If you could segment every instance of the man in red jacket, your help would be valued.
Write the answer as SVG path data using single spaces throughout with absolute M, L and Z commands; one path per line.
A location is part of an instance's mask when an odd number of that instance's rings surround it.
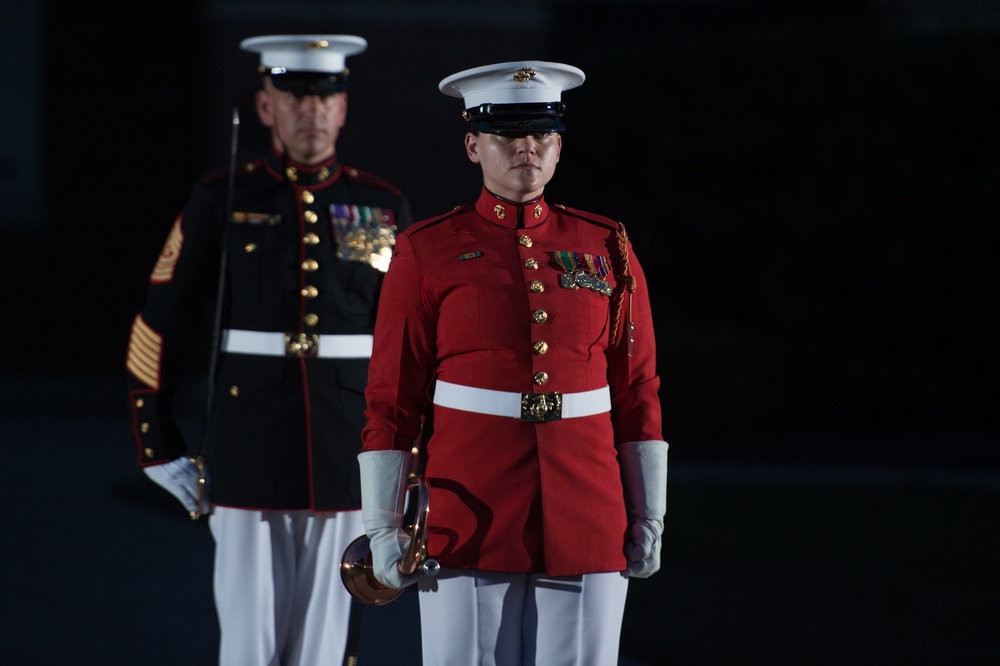
M 658 569 L 666 498 L 667 443 L 662 440 L 653 330 L 645 278 L 621 224 L 602 216 L 548 203 L 543 194 L 560 157 L 563 130 L 561 93 L 584 82 L 583 71 L 560 63 L 525 61 L 492 65 L 460 72 L 440 82 L 442 92 L 464 99 L 467 156 L 482 169 L 484 186 L 476 203 L 418 223 L 401 235 L 383 287 L 366 394 L 368 405 L 361 463 L 363 520 L 372 546 L 374 574 L 395 589 L 419 581 L 424 664 L 615 664 L 629 576 L 647 577 Z M 431 492 L 427 551 L 442 567 L 438 576 L 404 575 L 398 567 L 410 540 L 401 526 L 405 480 L 414 463 L 411 448 L 430 409 L 434 429 L 420 455 Z

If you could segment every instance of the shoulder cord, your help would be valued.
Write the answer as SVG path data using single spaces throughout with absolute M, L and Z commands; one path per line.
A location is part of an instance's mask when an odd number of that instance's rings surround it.
M 628 294 L 628 330 L 629 356 L 633 356 L 633 348 L 632 294 L 637 290 L 637 279 L 631 275 L 629 263 L 628 238 L 623 224 L 619 223 L 617 237 L 619 253 L 621 262 L 619 280 L 612 317 L 611 342 L 614 346 L 617 339 L 626 291 Z

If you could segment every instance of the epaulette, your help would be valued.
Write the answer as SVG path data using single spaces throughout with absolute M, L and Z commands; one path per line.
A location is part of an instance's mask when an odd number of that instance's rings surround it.
M 359 182 L 363 184 L 386 190 L 398 196 L 402 196 L 402 192 L 388 181 L 368 172 L 362 171 L 346 165 L 342 167 L 344 175 L 351 179 Z
M 227 179 L 229 175 L 229 168 L 220 168 L 208 172 L 202 177 L 202 181 L 207 184 L 213 183 Z M 236 166 L 235 176 L 252 173 L 264 167 L 264 160 L 254 160 L 256 161 L 247 162 Z
M 604 226 L 616 231 L 619 227 L 619 223 L 610 218 L 596 214 L 568 207 L 561 204 L 553 204 L 553 206 L 568 214 L 588 222 Z
M 426 229 L 434 226 L 470 208 L 469 206 L 458 206 L 447 212 L 430 218 L 427 218 L 409 226 L 404 232 L 405 234 L 412 235 Z

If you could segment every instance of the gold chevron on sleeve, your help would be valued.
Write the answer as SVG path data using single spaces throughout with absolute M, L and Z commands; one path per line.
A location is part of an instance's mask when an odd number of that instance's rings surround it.
M 155 390 L 159 390 L 160 376 L 160 368 L 162 352 L 162 336 L 154 330 L 138 315 L 134 321 L 131 332 L 126 363 L 126 367 L 133 376 Z
M 179 258 L 183 242 L 183 233 L 181 227 L 181 215 L 178 215 L 150 276 L 150 282 L 154 284 L 166 283 L 172 280 L 174 269 Z

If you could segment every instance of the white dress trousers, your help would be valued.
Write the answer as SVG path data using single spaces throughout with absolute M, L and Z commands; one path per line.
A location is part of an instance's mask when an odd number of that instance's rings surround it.
M 618 662 L 619 641 L 629 579 L 623 572 L 598 573 L 564 577 L 547 577 L 541 574 L 524 574 L 448 569 L 442 569 L 437 577 L 422 576 L 418 582 L 423 661 L 423 666 L 615 666 Z
M 360 511 L 316 513 L 309 510 L 291 511 L 262 511 L 215 507 L 210 519 L 210 526 L 216 545 L 214 578 L 215 598 L 221 632 L 219 666 L 310 666 L 342 663 L 346 646 L 351 598 L 341 581 L 339 572 L 341 557 L 348 544 L 364 532 Z

